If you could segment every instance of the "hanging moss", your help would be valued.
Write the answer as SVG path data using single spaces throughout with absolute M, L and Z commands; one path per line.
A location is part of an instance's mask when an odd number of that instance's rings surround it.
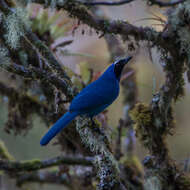
M 137 156 L 127 156 L 127 155 L 121 159 L 120 162 L 124 167 L 130 169 L 132 172 L 133 170 L 133 175 L 137 176 L 142 177 L 143 173 L 144 173 L 143 171 L 143 167 L 139 160 Z
M 175 9 L 171 9 L 169 12 L 168 17 L 168 24 L 170 27 L 170 32 L 176 35 L 175 42 L 179 50 L 180 56 L 182 58 L 186 58 L 186 64 L 189 72 L 190 68 L 190 30 L 189 26 L 190 22 L 190 5 L 188 1 L 178 5 Z M 179 81 L 179 86 L 183 86 L 184 85 L 184 81 L 182 80 L 183 76 L 182 76 L 175 80 L 178 81 Z M 182 73 L 182 75 L 184 71 L 180 71 L 179 69 L 175 71 L 179 74 Z M 181 89 L 177 91 L 179 94 L 183 92 L 182 91 Z M 188 74 L 187 72 L 187 76 L 189 76 Z M 179 67 L 174 67 L 177 68 Z
M 143 103 L 137 103 L 134 108 L 130 111 L 130 115 L 132 119 L 136 124 L 137 126 L 136 130 L 138 130 L 139 127 L 143 125 L 146 126 L 150 125 L 152 121 L 152 114 L 149 106 Z
M 135 122 L 134 129 L 136 133 L 136 136 L 141 140 L 145 147 L 149 149 L 150 152 L 153 152 L 154 150 L 160 152 L 158 151 L 157 142 L 157 137 L 159 137 L 158 130 L 155 126 L 153 122 L 154 122 L 152 114 L 150 107 L 146 104 L 142 103 L 137 103 L 134 108 L 130 111 L 130 115 L 133 121 Z M 160 136 L 162 139 L 161 133 Z
M 19 47 L 20 47 L 20 41 L 21 37 L 25 34 L 25 27 L 30 25 L 30 21 L 29 21 L 27 12 L 22 8 L 20 7 L 16 7 L 13 12 L 10 13 L 6 16 L 4 18 L 6 33 L 4 36 L 6 40 L 7 43 L 11 48 L 16 49 Z
M 21 165 L 22 166 L 21 171 L 23 167 L 23 170 L 30 171 L 30 170 L 34 170 L 34 168 L 39 169 L 41 169 L 42 164 L 43 165 L 41 161 L 37 159 L 33 159 L 33 160 L 23 162 L 25 161 L 23 161 Z

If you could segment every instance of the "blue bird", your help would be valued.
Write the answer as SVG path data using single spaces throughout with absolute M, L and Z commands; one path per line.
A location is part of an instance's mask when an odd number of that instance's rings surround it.
M 43 137 L 40 142 L 41 145 L 45 145 L 49 143 L 50 140 L 54 137 L 64 128 L 77 116 L 81 115 L 85 115 L 91 118 L 101 112 L 107 107 L 118 97 L 119 93 L 119 83 L 122 71 L 126 63 L 128 63 L 130 59 L 131 61 L 131 56 L 128 57 L 124 59 L 119 60 L 110 65 L 106 70 L 98 79 L 87 86 L 75 97 L 74 98 L 71 103 L 69 109 L 69 111 L 64 114 L 51 128 Z

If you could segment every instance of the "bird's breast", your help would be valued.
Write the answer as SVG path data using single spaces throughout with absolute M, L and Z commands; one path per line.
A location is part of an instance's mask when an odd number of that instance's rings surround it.
M 111 102 L 115 100 L 119 94 L 119 82 L 115 80 L 109 80 L 109 81 L 102 84 L 101 87 L 100 92 L 103 92 L 103 96 L 106 96 L 109 101 Z

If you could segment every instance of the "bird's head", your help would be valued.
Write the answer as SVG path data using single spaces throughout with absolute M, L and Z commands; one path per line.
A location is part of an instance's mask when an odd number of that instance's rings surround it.
M 114 72 L 117 79 L 120 80 L 121 74 L 124 67 L 132 58 L 132 56 L 128 56 L 127 58 L 120 59 L 116 61 L 115 60 L 114 67 Z

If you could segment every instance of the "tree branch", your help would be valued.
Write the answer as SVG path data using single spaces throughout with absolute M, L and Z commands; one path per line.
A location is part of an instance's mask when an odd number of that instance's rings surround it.
M 32 32 L 30 28 L 23 23 L 22 22 L 25 32 L 24 30 L 24 34 L 21 37 L 20 43 L 24 44 L 27 43 L 30 45 L 30 48 L 35 49 L 39 54 L 43 60 L 45 60 L 48 65 L 54 72 L 54 74 L 58 74 L 58 76 L 62 79 L 67 80 L 67 85 L 65 85 L 65 87 L 67 86 L 67 89 L 70 90 L 70 95 L 71 93 L 71 83 L 70 79 L 67 75 L 62 68 L 60 63 L 57 60 L 51 51 L 37 36 L 37 35 Z M 14 13 L 16 12 L 16 9 L 12 8 L 9 8 L 4 1 L 5 0 L 0 0 L 0 10 L 2 10 L 4 15 L 4 16 L 2 20 L 2 25 L 5 26 L 6 26 L 6 16 L 9 15 L 13 14 L 16 16 L 18 16 Z M 5 31 L 1 31 L 2 33 Z M 26 47 L 28 46 L 23 46 Z M 3 5 L 5 6 L 2 6 Z
M 49 183 L 50 184 L 60 184 L 64 185 L 70 189 L 84 190 L 95 190 L 96 188 L 94 184 L 93 185 L 94 172 L 88 171 L 83 172 L 79 174 L 76 173 L 72 175 L 66 172 L 62 171 L 58 169 L 59 170 L 49 171 L 42 171 L 26 173 L 20 175 L 16 178 L 16 182 L 19 187 L 26 183 L 30 183 L 33 182 L 42 184 L 46 183 L 45 184 Z
M 129 23 L 124 21 L 118 20 L 100 19 L 90 13 L 89 12 L 87 8 L 81 2 L 77 2 L 73 0 L 67 0 L 65 1 L 57 1 L 55 7 L 58 9 L 63 9 L 67 11 L 70 15 L 71 17 L 76 18 L 80 20 L 84 23 L 98 31 L 102 32 L 104 36 L 104 34 L 119 34 L 123 36 L 127 37 L 130 35 L 134 37 L 137 41 L 140 40 L 149 40 L 153 42 L 153 43 L 157 43 L 159 44 L 163 41 L 161 36 L 159 32 L 157 32 L 151 28 L 147 27 L 137 27 Z M 50 6 L 51 2 L 50 0 L 49 1 L 41 0 L 33 0 L 33 2 L 45 5 Z
M 1 139 L 0 142 L 0 159 L 9 160 L 14 160 L 13 156 L 10 154 L 5 145 L 3 141 Z
M 117 2 L 113 1 L 106 1 L 108 2 L 104 1 L 100 1 L 96 2 L 92 1 L 87 2 L 77 1 L 85 5 L 90 6 L 95 6 L 99 5 L 104 6 L 117 6 L 127 4 L 135 0 L 122 0 L 120 1 L 115 1 Z
M 31 182 L 40 183 L 44 184 L 42 183 L 49 184 L 47 183 L 54 184 L 61 184 L 67 186 L 71 186 L 71 182 L 67 175 L 62 175 L 60 178 L 56 172 L 41 172 L 37 171 L 39 172 L 26 173 L 17 177 L 16 180 L 17 185 L 20 186 L 21 186 L 26 183 L 33 183 Z M 76 178 L 75 176 L 71 176 L 72 178 Z
M 158 0 L 148 0 L 149 5 L 158 5 L 160 7 L 168 7 L 177 5 L 186 1 L 187 0 L 178 0 L 166 2 Z
M 64 92 L 68 99 L 71 100 L 73 96 L 72 92 L 70 88 L 68 88 L 68 83 L 66 80 L 58 78 L 54 73 L 50 73 L 45 70 L 40 69 L 36 67 L 31 66 L 28 68 L 24 67 L 24 66 L 13 63 L 9 64 L 0 64 L 0 67 L 7 71 L 21 76 L 27 79 L 37 80 L 44 81 L 48 82 Z
M 79 157 L 59 156 L 48 160 L 39 161 L 41 160 L 32 160 L 20 162 L 3 160 L 0 160 L 0 170 L 11 172 L 17 172 L 17 173 L 29 171 L 33 171 L 46 168 L 63 164 L 70 165 L 77 165 L 88 166 L 92 166 L 94 159 L 95 158 L 89 157 L 83 158 Z

